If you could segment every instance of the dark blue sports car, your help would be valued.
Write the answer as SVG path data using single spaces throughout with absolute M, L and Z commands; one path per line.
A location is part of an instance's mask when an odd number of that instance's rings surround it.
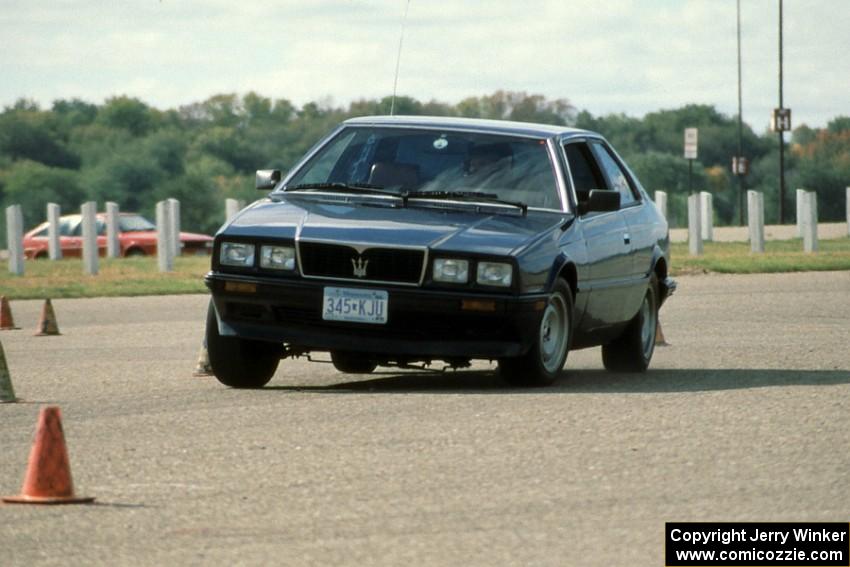
M 558 377 L 570 349 L 602 345 L 603 363 L 608 370 L 638 372 L 647 369 L 654 351 L 659 308 L 676 286 L 670 278 L 668 225 L 634 175 L 606 141 L 594 132 L 536 124 L 451 118 L 369 117 L 348 120 L 322 140 L 285 177 L 277 170 L 257 171 L 257 188 L 273 191 L 232 218 L 216 235 L 212 267 L 205 282 L 213 294 L 207 321 L 207 345 L 212 371 L 223 384 L 240 388 L 261 388 L 272 378 L 282 358 L 318 351 L 328 351 L 337 370 L 367 374 L 379 365 L 414 366 L 441 360 L 453 367 L 466 367 L 472 359 L 497 360 L 500 374 L 509 385 L 548 385 Z

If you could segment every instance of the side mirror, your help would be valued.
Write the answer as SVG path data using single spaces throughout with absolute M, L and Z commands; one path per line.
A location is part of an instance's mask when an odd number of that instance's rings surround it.
M 257 190 L 264 190 L 273 189 L 280 180 L 281 178 L 281 170 L 256 170 L 255 186 Z
M 617 211 L 620 207 L 620 196 L 619 192 L 611 190 L 590 190 L 588 199 L 584 208 L 586 212 L 606 212 Z

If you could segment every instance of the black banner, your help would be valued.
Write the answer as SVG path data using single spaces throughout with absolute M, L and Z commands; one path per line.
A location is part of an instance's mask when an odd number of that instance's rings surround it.
M 702 566 L 757 567 L 787 566 L 810 567 L 850 567 L 850 523 L 810 522 L 788 523 L 744 523 L 672 522 L 666 524 L 665 537 L 665 566 L 670 567 L 698 567 Z

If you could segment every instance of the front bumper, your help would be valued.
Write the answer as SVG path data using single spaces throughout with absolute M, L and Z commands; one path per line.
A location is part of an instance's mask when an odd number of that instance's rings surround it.
M 659 307 L 676 291 L 677 287 L 677 281 L 669 277 L 667 277 L 662 281 L 660 283 L 660 296 Z
M 219 331 L 221 335 L 284 343 L 305 350 L 345 350 L 393 358 L 440 357 L 495 358 L 518 356 L 526 353 L 537 337 L 541 317 L 545 306 L 546 295 L 512 296 L 415 288 L 345 285 L 352 288 L 379 288 L 386 290 L 389 296 L 387 323 L 383 325 L 326 321 L 321 316 L 324 283 L 314 281 L 243 276 L 210 272 L 204 279 L 211 292 L 219 318 Z M 464 300 L 483 300 L 492 302 L 492 311 L 474 311 L 464 307 Z

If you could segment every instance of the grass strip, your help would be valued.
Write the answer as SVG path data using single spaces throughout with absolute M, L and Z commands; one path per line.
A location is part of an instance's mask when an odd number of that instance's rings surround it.
M 765 242 L 765 253 L 751 253 L 749 242 L 704 242 L 704 255 L 698 256 L 690 256 L 687 243 L 675 243 L 671 245 L 671 274 L 694 274 L 711 272 L 730 274 L 775 273 L 781 272 L 824 271 L 850 270 L 850 238 L 820 240 L 818 253 L 804 253 L 802 239 Z
M 186 257 L 175 258 L 174 272 L 160 274 L 155 257 L 100 259 L 98 276 L 90 276 L 83 273 L 81 260 L 76 259 L 26 261 L 24 276 L 14 276 L 6 270 L 0 270 L 0 295 L 5 295 L 10 299 L 44 299 L 206 293 L 203 276 L 209 270 L 210 257 Z M 731 274 L 850 270 L 850 238 L 820 240 L 818 253 L 807 254 L 802 251 L 801 239 L 766 242 L 766 253 L 760 254 L 752 253 L 748 242 L 705 242 L 703 256 L 690 256 L 687 243 L 675 243 L 671 245 L 671 275 L 688 275 L 713 272 Z

